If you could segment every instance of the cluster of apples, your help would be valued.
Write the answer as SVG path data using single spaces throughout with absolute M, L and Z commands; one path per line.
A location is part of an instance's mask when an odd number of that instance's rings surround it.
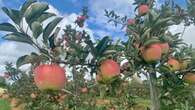
M 143 58 L 147 63 L 154 62 L 160 60 L 161 60 L 162 55 L 164 54 L 168 54 L 168 53 L 170 49 L 170 47 L 168 43 L 166 42 L 164 43 L 155 43 L 143 48 L 142 47 L 141 53 Z M 181 61 L 173 57 L 169 57 L 171 58 L 168 58 L 167 65 L 170 69 L 172 72 L 182 70 L 187 68 L 188 64 L 188 62 L 184 60 L 185 61 Z
M 147 62 L 152 62 L 160 60 L 163 54 L 167 54 L 169 51 L 169 44 L 167 43 L 154 43 L 156 44 L 152 44 L 148 46 L 142 48 L 141 52 L 143 59 Z
M 34 69 L 34 80 L 37 87 L 41 90 L 58 90 L 63 89 L 67 81 L 66 74 L 64 68 L 63 68 L 56 64 L 43 64 L 41 65 L 40 65 Z M 101 77 L 100 79 L 97 80 L 109 80 L 114 77 L 119 75 L 120 73 L 120 65 L 116 62 L 113 60 L 109 59 L 102 61 L 102 62 L 99 68 L 100 69 L 100 73 L 97 75 Z M 82 91 L 87 91 L 83 89 Z
M 139 6 L 138 9 L 138 14 L 139 16 L 143 16 L 149 12 L 149 10 L 150 10 L 148 5 L 144 4 L 143 4 Z M 133 18 L 129 18 L 127 21 L 127 25 L 132 25 L 136 24 L 136 20 Z
M 167 54 L 168 53 L 170 48 L 168 43 L 154 43 L 156 44 L 152 44 L 144 48 L 143 48 L 142 52 L 142 56 L 145 61 L 149 63 L 149 62 L 153 62 L 156 61 L 161 60 L 161 58 L 163 54 Z M 190 63 L 189 61 L 181 60 L 179 60 L 173 57 L 170 57 L 166 63 L 166 66 L 171 70 L 169 71 L 173 72 L 181 70 L 184 70 L 188 68 L 188 64 Z M 190 84 L 195 84 L 195 73 L 193 72 L 189 72 L 185 74 L 183 78 L 184 80 L 185 81 Z
M 184 61 L 180 61 L 176 59 L 172 58 L 171 57 L 168 61 L 168 64 L 171 69 L 171 71 L 177 71 L 187 69 L 190 62 L 189 61 L 185 61 L 184 59 Z M 195 82 L 195 73 L 193 72 L 188 72 L 184 74 L 183 79 L 184 81 L 190 84 L 193 84 L 194 86 Z

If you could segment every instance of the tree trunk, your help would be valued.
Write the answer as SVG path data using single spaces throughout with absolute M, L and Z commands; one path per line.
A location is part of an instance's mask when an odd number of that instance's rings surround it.
M 160 104 L 158 96 L 158 92 L 157 92 L 155 79 L 153 77 L 151 73 L 148 73 L 147 77 L 148 76 L 149 85 L 150 89 L 151 104 L 151 110 L 160 110 Z

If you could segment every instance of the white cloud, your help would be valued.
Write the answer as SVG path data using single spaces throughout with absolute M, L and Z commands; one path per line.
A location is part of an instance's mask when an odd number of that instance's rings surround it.
M 0 60 L 0 64 L 2 64 L 7 61 L 12 62 L 16 60 L 16 58 L 25 54 L 28 54 L 29 52 L 36 51 L 32 46 L 22 43 L 10 42 L 7 41 L 0 44 L 0 50 L 3 50 L 1 51 L 0 52 L 0 57 L 1 55 Z
M 55 8 L 51 5 L 49 5 L 49 10 L 48 8 L 47 12 L 55 13 L 53 14 L 60 15 L 60 12 Z
M 195 47 L 195 26 L 194 25 L 190 25 L 192 26 L 187 27 L 185 33 L 184 32 L 184 37 L 183 37 L 186 42 L 190 44 L 192 44 L 193 47 Z
M 1 74 L 4 70 L 4 66 L 3 66 L 5 62 L 10 62 L 15 63 L 18 57 L 19 58 L 21 56 L 26 55 L 24 54 L 29 54 L 29 53 L 37 50 L 29 45 L 23 43 L 9 42 L 7 41 L 0 44 L 0 51 L 1 49 L 0 54 L 0 72 Z
M 195 25 L 191 24 L 193 25 L 191 25 L 187 27 L 186 28 L 184 33 L 183 36 L 184 41 L 189 44 L 192 44 L 193 47 L 195 47 L 195 42 L 194 44 L 195 40 L 195 36 L 194 38 L 195 32 Z M 169 30 L 173 33 L 182 33 L 184 29 L 184 24 L 183 23 L 179 25 L 175 25 L 169 27 L 171 28 Z

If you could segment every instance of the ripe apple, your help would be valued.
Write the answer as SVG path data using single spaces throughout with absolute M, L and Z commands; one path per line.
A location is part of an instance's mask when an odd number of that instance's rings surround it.
M 184 78 L 184 81 L 190 84 L 195 84 L 195 74 L 193 73 L 186 73 L 188 74 L 184 75 L 183 80 Z
M 58 65 L 56 64 L 44 64 L 40 65 L 34 69 L 34 75 L 35 73 L 34 79 L 36 86 L 41 90 L 58 90 L 63 88 L 67 80 L 66 76 L 65 75 L 65 70 Z
M 136 21 L 134 20 L 136 19 L 132 19 L 130 17 L 127 21 L 127 24 L 130 25 L 134 25 Z
M 162 52 L 161 48 L 159 44 L 153 44 L 148 47 L 143 49 L 142 51 L 142 55 L 145 61 L 148 62 L 153 62 L 161 59 L 162 53 Z
M 138 7 L 138 11 L 139 15 L 142 15 L 140 16 L 144 15 L 149 12 L 149 6 L 144 4 L 145 5 L 141 5 Z
M 83 21 L 87 18 L 84 16 L 79 16 L 77 19 L 81 21 Z
M 162 43 L 160 44 L 162 51 L 163 54 L 167 54 L 169 52 L 169 48 L 170 48 L 168 43 Z
M 86 21 L 86 16 L 81 16 L 77 17 L 76 23 L 77 23 L 79 27 L 83 27 L 84 25 L 85 19 Z
M 104 79 L 110 79 L 114 77 L 119 75 L 120 73 L 120 65 L 116 62 L 114 60 L 108 59 L 109 60 L 104 60 L 101 64 L 99 70 L 100 68 L 100 76 Z
M 177 71 L 181 69 L 181 67 L 179 61 L 173 58 L 169 58 L 168 62 L 167 63 L 171 71 Z

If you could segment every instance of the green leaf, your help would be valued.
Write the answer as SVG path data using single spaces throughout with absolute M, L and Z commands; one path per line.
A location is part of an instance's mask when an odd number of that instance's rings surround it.
M 3 23 L 1 24 L 0 25 L 0 30 L 3 31 L 13 32 L 17 32 L 17 30 L 12 24 L 8 23 Z
M 53 49 L 56 47 L 55 43 L 55 39 L 54 35 L 55 37 L 54 33 L 51 37 L 49 37 L 48 41 L 49 39 L 49 46 L 52 50 Z
M 55 16 L 55 14 L 46 12 L 42 13 L 43 14 L 39 17 L 38 17 L 36 21 L 40 22 L 41 23 L 47 19 L 51 17 Z
M 45 44 L 48 44 L 47 41 L 50 35 L 54 29 L 57 25 L 62 19 L 63 18 L 59 17 L 57 18 L 56 18 L 47 25 L 43 32 L 43 40 Z
M 3 38 L 3 39 L 13 41 L 25 43 L 31 44 L 32 46 L 33 43 L 29 36 L 26 35 L 22 33 L 20 33 L 16 32 L 18 33 L 13 33 L 5 35 Z
M 37 21 L 33 22 L 31 25 L 31 27 L 33 34 L 33 36 L 37 39 L 42 32 L 43 30 L 41 25 L 40 22 L 35 22 Z
M 54 34 L 51 35 L 51 37 L 49 37 L 48 41 L 49 39 L 49 47 L 53 49 L 54 48 L 56 47 L 55 43 L 55 39 L 57 36 L 60 30 L 60 27 L 57 27 L 54 33 Z
M 18 13 L 21 13 L 17 10 L 11 9 L 4 7 L 1 9 L 11 18 L 13 22 L 19 25 L 20 23 L 20 14 Z
M 28 55 L 24 55 L 24 56 L 19 57 L 16 63 L 17 68 L 18 68 L 23 65 L 26 64 L 30 63 L 29 62 L 28 58 L 29 56 Z
M 49 52 L 45 49 L 41 48 L 40 51 L 41 53 L 45 55 L 49 55 Z
M 143 38 L 147 36 L 151 31 L 151 28 L 147 28 L 149 29 L 146 29 L 142 35 Z
M 17 68 L 23 65 L 31 63 L 34 64 L 34 63 L 38 63 L 43 59 L 41 58 L 44 58 L 36 53 L 32 52 L 30 55 L 26 55 L 22 56 L 19 58 L 18 59 L 16 63 Z
M 169 21 L 173 19 L 172 17 L 168 17 L 168 18 L 161 19 L 154 24 L 154 30 L 156 26 L 157 27 L 160 25 L 165 24 Z
M 113 50 L 122 51 L 126 48 L 124 46 L 120 45 L 109 45 L 107 49 L 108 50 Z
M 144 46 L 148 46 L 155 43 L 159 43 L 160 41 L 158 38 L 154 37 L 152 38 L 151 38 L 147 40 L 144 42 Z
M 112 53 L 112 55 L 117 53 L 117 51 L 115 50 L 106 50 L 106 52 L 105 50 L 103 54 L 106 55 L 111 55 Z
M 44 3 L 40 3 L 36 2 L 36 3 L 31 4 L 29 8 L 25 11 L 24 15 L 28 24 L 30 24 L 43 14 L 43 12 L 44 12 L 48 9 L 49 9 L 48 5 Z
M 170 68 L 167 66 L 163 65 L 159 67 L 160 71 L 163 73 L 169 73 L 170 72 Z
M 20 14 L 22 17 L 30 5 L 38 1 L 36 0 L 26 0 L 24 4 L 22 6 L 20 13 Z
M 109 37 L 107 36 L 105 37 L 98 43 L 96 47 L 95 47 L 97 51 L 97 55 L 102 55 L 108 46 L 108 44 L 110 41 Z

